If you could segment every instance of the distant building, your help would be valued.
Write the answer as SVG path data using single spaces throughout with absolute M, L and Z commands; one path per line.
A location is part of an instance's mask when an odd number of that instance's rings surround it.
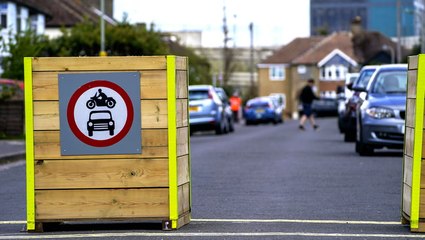
M 384 46 L 390 49 L 395 49 L 396 43 L 389 38 L 378 32 L 371 32 L 363 31 L 360 26 L 355 32 L 337 32 L 326 36 L 314 36 L 306 38 L 297 38 L 288 44 L 275 51 L 271 56 L 258 64 L 258 95 L 262 96 L 274 93 L 280 93 L 285 94 L 287 103 L 286 111 L 286 115 L 292 117 L 297 117 L 298 109 L 298 103 L 297 94 L 306 83 L 309 78 L 317 79 L 316 84 L 318 90 L 317 94 L 335 96 L 337 87 L 344 85 L 344 81 L 347 73 L 352 72 L 356 72 L 362 65 L 376 63 L 390 63 L 395 58 L 394 53 L 387 50 Z
M 376 31 L 381 33 L 388 37 L 395 39 L 397 36 L 397 0 L 310 0 L 310 13 L 311 35 L 314 36 L 326 32 L 330 34 L 334 32 L 345 31 L 350 31 L 350 22 L 357 16 L 361 17 L 362 21 L 362 27 L 367 31 Z M 411 48 L 412 43 L 409 38 L 419 35 L 415 31 L 415 14 L 416 8 L 414 2 L 419 0 L 400 0 L 400 21 L 402 44 Z

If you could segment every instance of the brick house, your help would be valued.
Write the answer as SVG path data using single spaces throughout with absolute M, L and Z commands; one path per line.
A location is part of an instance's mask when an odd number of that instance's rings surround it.
M 352 72 L 358 71 L 361 66 L 370 63 L 389 63 L 393 56 L 381 46 L 385 46 L 395 49 L 395 43 L 388 38 L 379 33 L 373 32 L 362 32 L 363 36 L 370 36 L 361 39 L 369 39 L 371 42 L 365 45 L 364 42 L 352 41 L 359 35 L 354 35 L 350 32 L 340 32 L 325 36 L 316 36 L 305 38 L 297 38 L 288 44 L 277 50 L 269 57 L 257 65 L 258 79 L 258 94 L 261 96 L 268 95 L 272 93 L 282 93 L 286 95 L 286 115 L 294 118 L 298 118 L 298 102 L 297 95 L 301 88 L 306 84 L 306 80 L 312 78 L 316 80 L 317 94 L 323 96 L 336 96 L 336 90 L 338 86 L 343 86 L 345 81 L 346 74 Z

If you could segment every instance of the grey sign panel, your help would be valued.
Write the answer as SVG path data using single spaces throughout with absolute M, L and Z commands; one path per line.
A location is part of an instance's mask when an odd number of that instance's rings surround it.
M 87 155 L 110 154 L 141 154 L 141 118 L 140 95 L 140 72 L 112 72 L 110 73 L 63 73 L 59 74 L 59 104 L 60 126 L 61 155 Z

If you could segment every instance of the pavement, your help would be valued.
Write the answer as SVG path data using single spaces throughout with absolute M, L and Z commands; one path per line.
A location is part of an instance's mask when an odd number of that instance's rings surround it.
M 25 158 L 25 141 L 23 140 L 0 140 L 0 165 L 19 160 L 24 160 Z

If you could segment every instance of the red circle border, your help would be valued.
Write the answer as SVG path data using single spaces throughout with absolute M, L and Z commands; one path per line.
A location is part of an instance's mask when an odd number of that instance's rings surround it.
M 69 126 L 71 130 L 78 139 L 84 143 L 91 146 L 96 147 L 107 147 L 115 144 L 120 141 L 126 136 L 130 129 L 133 122 L 134 116 L 134 110 L 133 105 L 130 98 L 126 92 L 118 85 L 112 82 L 104 80 L 95 80 L 81 86 L 71 97 L 67 109 L 67 117 Z M 115 136 L 109 139 L 103 140 L 95 140 L 88 137 L 80 131 L 75 121 L 74 115 L 74 111 L 76 103 L 79 98 L 83 93 L 92 88 L 98 87 L 101 86 L 106 87 L 112 89 L 118 93 L 123 99 L 126 105 L 127 109 L 127 119 L 122 130 Z

